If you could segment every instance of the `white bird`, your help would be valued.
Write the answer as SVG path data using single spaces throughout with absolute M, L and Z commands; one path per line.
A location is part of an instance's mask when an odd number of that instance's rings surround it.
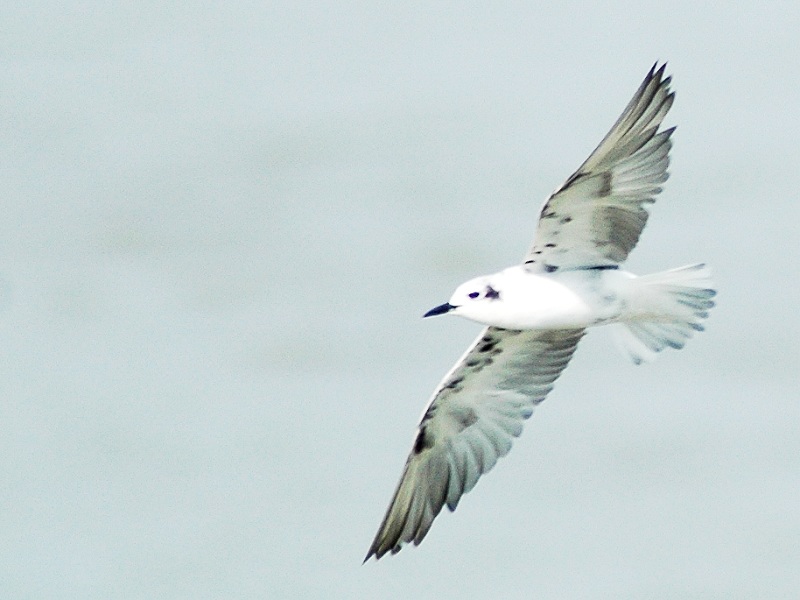
M 539 217 L 535 239 L 522 264 L 491 275 L 475 278 L 458 287 L 448 302 L 429 311 L 425 316 L 456 314 L 487 326 L 436 388 L 422 416 L 409 457 L 389 508 L 364 560 L 398 552 L 405 543 L 420 544 L 444 505 L 453 512 L 462 496 L 508 452 L 534 407 L 544 400 L 572 356 L 587 327 L 615 323 L 618 342 L 636 364 L 651 359 L 664 347 L 681 348 L 694 331 L 701 331 L 714 295 L 708 269 L 700 264 L 640 277 L 618 268 L 636 244 L 648 218 L 647 205 L 652 204 L 666 179 L 673 128 L 658 131 L 674 100 L 663 66 L 654 65 L 615 124 L 591 155 L 544 204 Z

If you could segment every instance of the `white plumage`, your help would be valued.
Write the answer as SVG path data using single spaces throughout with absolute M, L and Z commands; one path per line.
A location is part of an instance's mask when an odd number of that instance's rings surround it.
M 399 551 L 404 543 L 420 544 L 444 505 L 453 511 L 463 495 L 508 452 L 534 407 L 544 400 L 572 356 L 587 327 L 613 323 L 621 347 L 635 363 L 651 359 L 665 347 L 681 348 L 694 331 L 701 330 L 714 296 L 708 270 L 701 264 L 639 277 L 618 268 L 636 244 L 649 216 L 647 210 L 667 178 L 672 129 L 658 130 L 675 97 L 669 90 L 670 78 L 654 65 L 616 123 L 588 159 L 545 203 L 540 214 L 534 243 L 521 265 L 471 280 L 458 287 L 448 302 L 429 311 L 426 316 L 451 313 L 470 318 L 487 326 L 437 387 L 421 419 L 411 452 L 389 508 L 365 559 Z

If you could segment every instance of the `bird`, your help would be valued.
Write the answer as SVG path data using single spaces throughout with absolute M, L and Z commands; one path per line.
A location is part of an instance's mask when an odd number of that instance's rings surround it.
M 364 561 L 399 552 L 405 544 L 419 545 L 444 506 L 454 512 L 462 496 L 511 449 L 513 439 L 522 433 L 524 422 L 551 391 L 589 326 L 610 325 L 620 348 L 636 364 L 651 360 L 665 347 L 680 349 L 693 333 L 702 330 L 715 296 L 709 268 L 702 263 L 638 277 L 620 267 L 637 243 L 648 218 L 648 211 L 667 178 L 673 128 L 662 129 L 662 122 L 674 102 L 670 76 L 665 77 L 666 63 L 653 65 L 619 118 L 585 162 L 546 200 L 540 211 L 533 244 L 520 263 L 490 275 L 476 277 L 457 287 L 448 301 L 428 311 L 424 316 L 457 315 L 484 325 L 483 330 L 435 389 L 420 419 L 400 481 Z

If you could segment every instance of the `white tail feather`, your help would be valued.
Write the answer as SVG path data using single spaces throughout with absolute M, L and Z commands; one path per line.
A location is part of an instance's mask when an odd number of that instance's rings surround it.
M 708 310 L 714 306 L 713 298 L 717 293 L 712 287 L 709 269 L 703 264 L 696 264 L 659 273 L 639 277 L 634 280 L 634 289 L 630 296 L 627 309 L 620 322 L 614 326 L 616 341 L 635 364 L 653 360 L 658 352 L 667 347 L 680 349 L 695 331 L 703 331 L 702 321 L 708 317 Z

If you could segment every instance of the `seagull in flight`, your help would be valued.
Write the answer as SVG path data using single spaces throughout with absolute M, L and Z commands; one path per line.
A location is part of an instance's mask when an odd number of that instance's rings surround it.
M 640 277 L 620 268 L 637 242 L 649 216 L 648 210 L 666 179 L 673 128 L 661 129 L 662 121 L 675 100 L 664 66 L 653 65 L 624 111 L 591 155 L 545 202 L 540 212 L 534 242 L 520 264 L 461 284 L 447 302 L 428 311 L 425 316 L 456 314 L 486 326 L 436 388 L 421 418 L 400 481 L 365 560 L 399 552 L 405 543 L 420 544 L 443 507 L 455 510 L 461 497 L 511 449 L 513 438 L 520 435 L 535 406 L 542 402 L 571 358 L 587 327 L 609 324 L 616 329 L 615 336 L 622 349 L 636 364 L 650 360 L 665 347 L 680 349 L 695 331 L 701 331 L 715 294 L 707 267 L 698 264 Z

